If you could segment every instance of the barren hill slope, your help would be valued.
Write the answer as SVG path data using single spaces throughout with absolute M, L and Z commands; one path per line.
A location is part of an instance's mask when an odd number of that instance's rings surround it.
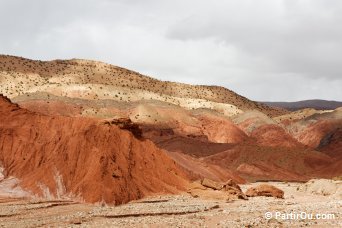
M 20 185 L 25 191 L 47 198 L 80 198 L 86 202 L 103 202 L 115 204 L 119 204 L 134 200 L 153 193 L 173 193 L 184 189 L 187 182 L 187 178 L 183 171 L 177 166 L 175 162 L 148 140 L 138 140 L 130 132 L 122 130 L 117 127 L 97 120 L 85 118 L 75 118 L 59 116 L 49 116 L 35 113 L 21 108 L 0 94 L 0 173 L 4 172 L 5 178 L 14 177 L 20 179 Z
M 249 100 L 225 88 L 212 86 L 195 86 L 178 83 L 160 81 L 129 70 L 96 61 L 76 60 L 35 61 L 11 56 L 0 56 L 0 90 L 10 97 L 12 101 L 29 110 L 59 119 L 69 119 L 64 116 L 79 118 L 78 122 L 84 121 L 86 117 L 92 117 L 94 122 L 114 122 L 120 119 L 125 119 L 141 127 L 142 138 L 148 139 L 171 156 L 176 162 L 196 178 L 200 176 L 224 181 L 228 177 L 237 181 L 264 179 L 301 180 L 321 175 L 315 172 L 331 166 L 334 171 L 326 170 L 327 175 L 338 174 L 339 170 L 331 165 L 335 160 L 324 150 L 328 155 L 314 151 L 322 140 L 327 143 L 324 148 L 340 150 L 337 134 L 331 141 L 332 131 L 341 119 L 339 112 L 331 112 L 311 110 L 304 110 L 293 113 L 279 109 L 273 109 Z M 314 132 L 309 128 L 313 122 L 322 123 L 318 119 L 324 119 L 323 125 L 314 125 Z M 84 146 L 83 141 L 77 141 L 75 145 Z M 66 130 L 59 134 L 70 135 Z M 101 134 L 96 137 L 110 137 Z M 313 140 L 316 145 L 309 145 Z M 42 130 L 49 131 L 48 127 Z
M 237 94 L 230 90 L 222 87 L 214 86 L 190 85 L 180 83 L 160 81 L 123 68 L 95 61 L 73 59 L 71 60 L 37 61 L 18 57 L 0 55 L 0 92 L 11 99 L 24 94 L 29 95 L 38 92 L 46 92 L 58 96 L 81 98 L 94 100 L 101 99 L 110 99 L 120 101 L 157 100 L 172 103 L 189 109 L 204 108 L 208 108 L 216 110 L 228 115 L 233 115 L 249 109 L 256 109 L 270 116 L 278 116 L 288 112 L 277 108 L 271 108 L 263 104 L 257 103 Z

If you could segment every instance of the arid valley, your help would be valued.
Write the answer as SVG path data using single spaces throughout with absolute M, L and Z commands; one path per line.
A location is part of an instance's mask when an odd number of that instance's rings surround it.
M 76 59 L 66 60 L 41 61 L 6 55 L 0 55 L 0 227 L 13 227 L 77 226 L 86 227 L 287 227 L 292 226 L 337 227 L 342 226 L 342 108 L 339 103 L 334 109 L 297 108 L 292 110 L 253 101 L 226 88 L 217 86 L 195 85 L 158 80 L 127 69 L 97 61 Z M 328 216 L 323 219 L 314 219 L 304 216 L 292 219 L 280 215 L 302 213 Z M 272 213 L 270 218 L 264 217 L 268 211 Z

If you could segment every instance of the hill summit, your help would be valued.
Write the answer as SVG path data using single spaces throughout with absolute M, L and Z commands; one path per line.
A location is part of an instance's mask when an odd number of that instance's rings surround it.
M 252 101 L 228 89 L 217 86 L 191 85 L 180 83 L 158 80 L 124 68 L 96 61 L 75 59 L 67 60 L 38 61 L 17 57 L 5 55 L 0 55 L 0 92 L 12 99 L 23 95 L 27 97 L 32 96 L 38 92 L 43 92 L 57 96 L 86 99 L 91 100 L 104 100 L 106 99 L 118 101 L 128 102 L 144 100 L 153 100 L 165 102 L 180 106 L 187 109 L 209 108 L 220 112 L 229 116 L 237 114 L 247 110 L 258 110 L 272 117 L 288 113 L 284 110 L 279 108 L 273 108 L 261 103 Z

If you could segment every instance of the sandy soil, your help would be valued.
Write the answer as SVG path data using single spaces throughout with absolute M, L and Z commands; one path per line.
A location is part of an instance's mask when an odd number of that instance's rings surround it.
M 342 227 L 342 201 L 332 197 L 309 194 L 296 190 L 303 184 L 297 183 L 285 183 L 273 182 L 271 184 L 285 191 L 285 199 L 278 199 L 266 197 L 255 197 L 248 200 L 239 200 L 230 202 L 206 200 L 190 197 L 189 195 L 159 196 L 151 198 L 147 198 L 116 207 L 111 207 L 104 205 L 94 205 L 68 201 L 41 201 L 37 200 L 0 198 L 0 227 L 39 227 L 44 226 L 73 227 L 77 226 L 82 227 L 267 227 L 300 227 L 304 226 L 317 227 Z M 274 218 L 276 212 L 285 213 L 317 213 L 334 214 L 334 219 L 319 220 L 299 219 L 288 220 L 280 218 Z M 265 212 L 273 212 L 273 218 L 265 219 Z M 249 187 L 257 184 L 240 185 L 244 191 Z

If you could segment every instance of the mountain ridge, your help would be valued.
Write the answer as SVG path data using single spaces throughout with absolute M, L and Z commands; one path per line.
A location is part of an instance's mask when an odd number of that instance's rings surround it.
M 120 101 L 130 101 L 146 99 L 165 101 L 174 104 L 190 109 L 203 108 L 209 108 L 221 111 L 226 111 L 226 115 L 233 115 L 245 110 L 254 109 L 261 111 L 270 116 L 274 116 L 286 114 L 286 110 L 268 107 L 268 106 L 248 99 L 228 89 L 221 86 L 192 85 L 181 83 L 165 81 L 161 81 L 121 67 L 97 61 L 76 59 L 66 60 L 56 60 L 48 61 L 32 60 L 20 57 L 0 55 L 0 93 L 13 98 L 20 95 L 38 92 L 47 92 L 58 96 L 75 97 L 79 97 L 87 99 L 104 99 L 108 98 Z
M 302 109 L 309 108 L 313 108 L 319 110 L 333 110 L 337 108 L 342 107 L 342 102 L 340 101 L 328 100 L 314 99 L 310 99 L 308 100 L 304 100 L 292 102 L 260 102 L 273 107 L 277 107 L 284 108 L 291 111 L 296 111 Z

